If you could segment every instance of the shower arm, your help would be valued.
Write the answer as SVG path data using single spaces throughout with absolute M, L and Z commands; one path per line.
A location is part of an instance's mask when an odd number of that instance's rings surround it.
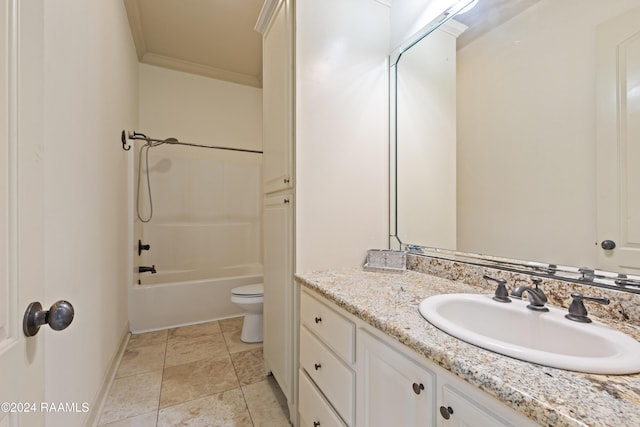
M 143 134 L 134 131 L 129 133 L 127 138 L 130 140 L 144 140 L 150 146 L 162 144 L 170 144 L 188 146 L 203 148 L 208 148 L 231 151 L 243 152 L 260 154 L 264 151 L 229 147 L 215 146 L 206 145 L 184 142 L 180 141 L 175 138 L 160 139 L 150 138 Z M 123 150 L 128 151 L 130 150 L 131 146 L 126 146 L 125 130 L 123 130 L 121 139 L 122 141 Z M 156 144 L 151 144 L 155 142 Z

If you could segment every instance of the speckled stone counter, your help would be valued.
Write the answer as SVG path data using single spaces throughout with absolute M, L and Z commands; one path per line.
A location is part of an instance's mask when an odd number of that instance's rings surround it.
M 437 364 L 483 390 L 541 425 L 558 427 L 563 426 L 640 426 L 640 375 L 616 376 L 585 374 L 545 367 L 500 355 L 463 342 L 439 330 L 423 319 L 418 310 L 419 303 L 428 296 L 445 293 L 488 293 L 485 289 L 409 270 L 403 274 L 366 272 L 361 269 L 346 270 L 304 273 L 296 275 L 296 281 Z M 639 328 L 610 322 L 604 322 L 636 337 L 640 337 Z

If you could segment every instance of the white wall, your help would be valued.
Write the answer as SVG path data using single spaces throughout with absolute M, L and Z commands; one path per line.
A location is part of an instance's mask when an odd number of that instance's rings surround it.
M 389 8 L 373 0 L 299 0 L 296 4 L 296 134 L 296 271 L 362 265 L 367 249 L 388 247 L 388 95 Z
M 175 137 L 182 141 L 255 150 L 262 150 L 262 93 L 261 89 L 166 69 L 140 63 L 140 86 L 139 131 L 156 138 Z
M 596 109 L 595 83 L 596 25 L 636 4 L 638 0 L 613 2 L 569 0 L 565 1 L 544 0 L 459 51 L 458 60 L 458 222 L 459 250 L 546 262 L 561 262 L 570 265 L 596 265 L 596 177 L 595 138 Z M 531 124 L 535 122 L 549 123 L 545 128 Z
M 127 313 L 128 240 L 127 171 L 127 153 L 121 149 L 120 131 L 137 125 L 137 61 L 122 0 L 60 0 L 45 3 L 44 111 L 45 243 L 45 308 L 58 299 L 68 299 L 75 307 L 75 320 L 64 332 L 45 331 L 45 397 L 48 402 L 84 402 L 93 403 L 122 340 L 128 330 Z M 88 415 L 83 413 L 48 413 L 46 426 L 81 426 Z

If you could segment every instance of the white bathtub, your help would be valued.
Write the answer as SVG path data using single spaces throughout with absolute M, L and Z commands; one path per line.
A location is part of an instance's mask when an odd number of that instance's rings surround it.
M 154 274 L 146 273 L 140 277 L 143 284 L 134 283 L 131 287 L 129 293 L 129 310 L 130 328 L 132 332 L 136 333 L 192 324 L 242 315 L 242 310 L 230 301 L 231 291 L 234 287 L 251 284 L 262 283 L 262 268 L 258 265 L 250 265 L 243 267 L 236 267 L 232 269 L 212 272 L 212 276 L 218 276 L 222 273 L 235 275 L 226 277 L 215 277 L 197 280 L 189 280 L 191 273 L 174 271 Z

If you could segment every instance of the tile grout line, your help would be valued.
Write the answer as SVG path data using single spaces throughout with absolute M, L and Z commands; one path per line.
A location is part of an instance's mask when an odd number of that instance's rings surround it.
M 156 421 L 155 426 L 158 427 L 159 419 L 160 406 L 160 402 L 162 394 L 162 391 L 166 365 L 166 357 L 168 349 L 169 330 L 167 328 L 167 336 L 165 342 L 165 349 L 163 361 L 162 375 L 161 378 L 160 389 L 158 397 L 158 406 L 156 412 Z
M 239 377 L 237 369 L 233 359 L 233 357 L 231 357 L 231 353 L 229 353 L 230 360 L 236 376 L 237 382 L 238 380 L 239 389 L 242 395 L 245 406 L 251 422 L 252 426 L 256 426 L 253 420 L 253 416 L 249 408 L 247 400 L 241 383 Z M 225 339 L 225 343 L 226 345 L 226 341 Z M 228 351 L 228 346 L 227 349 Z
M 240 375 L 238 369 L 243 366 L 242 357 L 238 360 L 234 360 L 234 355 L 245 352 L 249 353 L 259 349 L 262 353 L 262 346 L 253 348 L 246 348 L 238 347 L 236 340 L 231 337 L 238 332 L 238 328 L 232 327 L 228 323 L 225 329 L 230 328 L 225 335 L 221 323 L 217 320 L 220 333 L 222 336 L 222 344 L 225 350 L 222 356 L 231 362 L 231 366 L 237 386 L 240 390 L 250 422 L 252 426 L 256 425 L 255 415 L 250 411 L 246 394 L 240 379 Z M 160 413 L 161 409 L 165 409 L 210 396 L 203 396 L 170 405 L 165 408 L 161 408 L 160 405 L 162 400 L 163 388 L 167 373 L 167 358 L 169 354 L 169 343 L 171 336 L 170 331 L 177 328 L 167 328 L 163 338 L 164 352 L 162 355 L 162 362 L 159 392 L 157 396 L 157 404 L 155 412 L 156 418 L 154 426 L 158 427 L 163 424 L 160 421 Z M 119 378 L 127 378 L 142 374 L 153 372 L 153 370 L 141 372 L 136 372 Z M 234 390 L 234 387 L 220 391 L 214 394 L 222 393 Z M 133 418 L 145 414 L 138 414 L 126 418 Z M 149 344 L 139 347 L 142 348 L 155 345 L 154 344 Z M 232 353 L 231 348 L 237 350 Z M 179 339 L 180 335 L 173 338 Z M 188 335 L 184 337 L 188 338 Z

